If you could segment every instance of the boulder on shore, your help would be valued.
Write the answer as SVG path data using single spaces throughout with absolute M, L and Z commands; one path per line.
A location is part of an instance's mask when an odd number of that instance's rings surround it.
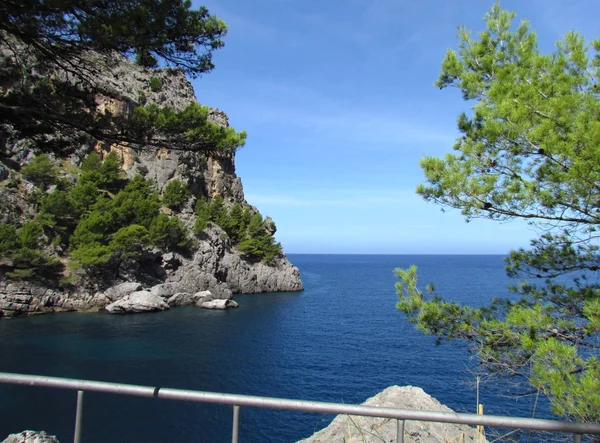
M 224 310 L 230 308 L 234 308 L 238 307 L 238 303 L 233 300 L 229 299 L 216 299 L 208 301 L 201 300 L 196 304 L 201 308 L 207 309 Z
M 136 291 L 115 302 L 108 305 L 105 309 L 111 313 L 133 313 L 159 311 L 163 311 L 169 309 L 169 305 L 162 297 L 153 294 L 149 291 Z
M 46 434 L 43 430 L 39 432 L 30 430 L 26 430 L 17 434 L 11 434 L 1 443 L 59 443 L 58 438 L 57 440 L 56 436 Z
M 167 299 L 167 303 L 172 307 L 176 306 L 180 306 L 195 305 L 200 301 L 204 301 L 213 300 L 215 297 L 210 291 L 206 290 L 204 291 L 199 291 L 193 294 L 185 292 L 180 292 L 176 293 Z
M 396 441 L 397 422 L 395 419 L 338 415 L 328 427 L 297 443 L 376 443 Z M 477 435 L 477 430 L 471 426 L 448 423 L 405 421 L 404 443 L 438 443 L 455 441 L 468 443 L 488 443 L 483 434 Z M 416 410 L 455 412 L 427 394 L 421 388 L 410 386 L 401 387 L 397 386 L 391 386 L 373 397 L 369 398 L 363 405 Z

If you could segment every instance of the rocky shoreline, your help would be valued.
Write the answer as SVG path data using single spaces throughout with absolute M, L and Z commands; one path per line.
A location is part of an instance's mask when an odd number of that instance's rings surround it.
M 123 281 L 104 288 L 91 289 L 80 287 L 68 289 L 50 288 L 38 283 L 27 281 L 12 281 L 4 279 L 0 281 L 0 318 L 58 312 L 106 310 L 111 313 L 118 313 L 162 311 L 176 306 L 193 305 L 208 309 L 224 309 L 238 307 L 233 298 L 234 294 L 253 294 L 267 292 L 292 292 L 304 290 L 298 268 L 292 265 L 285 257 L 281 257 L 268 264 L 260 262 L 248 262 L 233 251 L 228 240 L 218 226 L 212 226 L 206 230 L 204 239 L 200 241 L 192 258 L 175 253 L 156 254 L 152 258 L 158 269 L 165 272 L 164 282 L 157 279 L 142 282 L 136 281 Z
M 186 306 L 193 305 L 207 309 L 224 309 L 237 307 L 237 303 L 233 300 L 233 294 L 285 291 L 301 291 L 303 288 L 298 269 L 283 258 L 273 265 L 258 263 L 251 264 L 242 260 L 239 256 L 229 253 L 224 254 L 221 260 L 216 260 L 220 257 L 207 250 L 206 256 L 199 251 L 192 260 L 170 256 L 171 261 L 177 260 L 182 269 L 178 272 L 173 272 L 165 282 L 152 285 L 145 285 L 140 282 L 125 282 L 100 290 L 93 291 L 81 288 L 75 288 L 71 291 L 48 288 L 32 282 L 0 281 L 0 318 L 57 312 L 106 310 L 111 313 L 131 313 L 161 311 L 177 306 Z

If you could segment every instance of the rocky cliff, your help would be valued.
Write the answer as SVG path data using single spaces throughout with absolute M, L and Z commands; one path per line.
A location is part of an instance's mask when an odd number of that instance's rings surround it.
M 233 294 L 281 291 L 299 291 L 304 289 L 297 270 L 282 253 L 267 262 L 261 261 L 242 253 L 218 224 L 210 222 L 200 233 L 192 231 L 196 220 L 194 205 L 200 199 L 211 201 L 216 195 L 223 199 L 223 207 L 230 210 L 235 204 L 253 213 L 259 212 L 245 200 L 241 181 L 235 172 L 235 153 L 218 154 L 147 146 L 134 148 L 124 143 L 106 144 L 89 137 L 68 137 L 59 141 L 66 146 L 63 156 L 49 154 L 50 160 L 59 169 L 62 182 L 75 183 L 77 179 L 77 168 L 92 151 L 104 158 L 111 152 L 116 152 L 121 160 L 123 181 L 139 175 L 152 180 L 155 190 L 161 195 L 169 183 L 176 180 L 186 185 L 192 197 L 177 212 L 163 206 L 160 212 L 177 219 L 193 239 L 193 247 L 185 252 L 148 247 L 144 254 L 144 266 L 130 272 L 122 272 L 100 282 L 66 267 L 61 280 L 53 281 L 24 278 L 6 278 L 14 263 L 5 257 L 0 260 L 0 317 L 58 311 L 100 309 L 120 301 L 127 302 L 133 293 L 143 292 L 158 296 L 165 304 L 150 303 L 149 310 L 184 304 L 195 304 L 205 307 L 231 307 L 235 303 L 213 302 L 230 300 Z M 121 58 L 95 80 L 105 89 L 118 91 L 119 100 L 100 94 L 95 98 L 99 111 L 115 114 L 129 112 L 133 106 L 154 104 L 178 111 L 196 101 L 193 88 L 182 72 L 172 69 L 148 71 L 133 64 L 130 60 Z M 38 215 L 41 192 L 47 194 L 55 190 L 55 185 L 42 190 L 19 173 L 24 166 L 31 162 L 39 152 L 35 143 L 18 133 L 7 123 L 0 126 L 0 223 L 18 228 Z M 228 115 L 216 109 L 209 109 L 209 120 L 223 127 L 228 127 Z M 69 252 L 49 242 L 46 251 L 53 254 L 64 264 L 69 260 Z M 275 225 L 267 217 L 265 225 L 271 236 L 275 233 Z

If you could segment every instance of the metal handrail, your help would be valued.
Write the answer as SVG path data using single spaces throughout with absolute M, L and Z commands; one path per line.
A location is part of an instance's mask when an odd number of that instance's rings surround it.
M 58 388 L 78 391 L 74 443 L 81 443 L 81 422 L 83 414 L 83 393 L 86 391 L 143 397 L 152 397 L 172 400 L 233 405 L 232 443 L 238 443 L 240 406 L 309 412 L 328 414 L 338 414 L 398 419 L 398 430 L 405 427 L 399 422 L 404 420 L 451 423 L 479 426 L 526 429 L 574 434 L 574 442 L 581 442 L 581 435 L 588 434 L 600 435 L 600 423 L 585 423 L 540 419 L 448 412 L 427 411 L 371 406 L 300 400 L 178 389 L 64 378 L 0 372 L 0 383 Z M 403 430 L 397 437 L 398 442 L 404 442 Z

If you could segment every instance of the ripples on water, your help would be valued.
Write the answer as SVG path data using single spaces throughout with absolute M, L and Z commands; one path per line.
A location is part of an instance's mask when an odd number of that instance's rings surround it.
M 105 314 L 70 313 L 0 321 L 0 371 L 92 379 L 145 385 L 349 403 L 359 403 L 392 384 L 420 386 L 443 403 L 459 411 L 475 412 L 476 394 L 470 384 L 468 355 L 460 344 L 436 346 L 434 339 L 417 332 L 395 308 L 394 267 L 420 266 L 420 282 L 434 282 L 439 293 L 455 300 L 477 304 L 506 294 L 507 280 L 501 256 L 408 256 L 290 255 L 291 261 L 299 267 L 306 288 L 305 292 L 236 296 L 240 308 L 222 312 L 179 307 L 163 313 L 120 316 Z M 85 398 L 83 438 L 85 442 L 225 442 L 231 439 L 231 407 L 192 404 L 152 399 L 134 398 L 88 393 Z M 44 429 L 64 442 L 72 440 L 76 393 L 48 389 L 0 385 L 0 437 L 25 429 Z M 331 416 L 242 408 L 240 438 L 243 442 L 291 442 L 308 436 L 329 423 Z M 481 395 L 487 413 L 528 415 L 532 399 L 517 402 L 484 390 Z

